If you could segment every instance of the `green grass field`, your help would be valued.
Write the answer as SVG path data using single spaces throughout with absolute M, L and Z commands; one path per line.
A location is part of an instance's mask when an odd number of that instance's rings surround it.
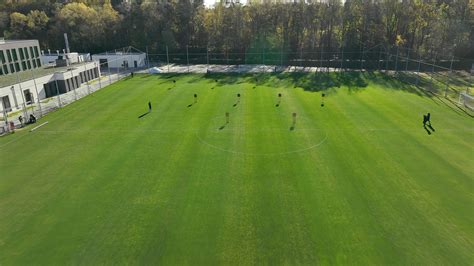
M 362 265 L 375 264 L 474 265 L 474 119 L 449 102 L 378 74 L 332 74 L 331 78 L 321 78 L 312 74 L 258 75 L 258 81 L 251 75 L 225 75 L 205 76 L 196 74 L 173 76 L 135 76 L 97 92 L 41 119 L 50 123 L 33 132 L 20 131 L 0 139 L 0 265 L 128 264 L 201 265 L 228 264 L 355 264 Z M 428 133 L 422 126 L 422 115 L 430 111 L 434 132 Z M 148 100 L 153 103 L 153 111 L 139 119 L 147 110 Z M 225 122 L 225 111 L 230 113 L 230 123 Z M 193 104 L 193 93 L 198 94 L 198 102 Z M 292 122 L 292 112 L 297 112 L 296 123 Z M 278 107 L 278 92 L 283 95 Z

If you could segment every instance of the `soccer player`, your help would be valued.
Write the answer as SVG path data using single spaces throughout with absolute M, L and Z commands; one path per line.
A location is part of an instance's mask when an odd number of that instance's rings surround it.
M 426 118 L 426 123 L 430 123 L 428 124 L 431 125 L 430 117 L 430 113 L 427 113 Z
M 229 121 L 229 112 L 227 112 L 225 113 L 226 117 L 226 122 L 228 125 Z
M 149 112 L 153 111 L 152 110 L 152 106 L 150 101 L 148 102 Z
M 423 126 L 426 127 L 426 124 L 428 120 L 427 119 L 427 115 L 423 115 Z
M 197 103 L 197 94 L 194 94 L 194 103 Z

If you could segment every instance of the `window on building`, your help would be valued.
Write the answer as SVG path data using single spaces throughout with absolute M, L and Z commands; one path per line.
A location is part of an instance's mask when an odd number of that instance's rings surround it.
M 18 59 L 18 58 L 17 54 L 16 49 L 12 49 L 11 52 L 12 50 L 12 56 L 14 61 L 17 61 Z M 21 51 L 21 48 L 20 49 Z
M 9 63 L 10 62 L 14 61 L 12 59 L 11 53 L 9 49 L 6 50 L 6 51 Z
M 3 71 L 5 75 L 9 73 L 8 70 L 8 69 L 7 65 L 3 65 Z
M 10 69 L 11 73 L 15 73 L 15 70 L 14 65 L 12 62 L 10 65 Z
M 38 57 L 34 55 L 33 47 L 29 47 L 30 51 L 31 58 Z
M 0 75 L 4 75 L 3 70 L 4 69 L 0 68 Z
M 23 49 L 21 48 L 19 48 L 20 58 L 22 60 L 26 59 L 25 58 L 23 51 Z
M 15 69 L 17 72 L 21 71 L 20 66 L 20 64 L 19 63 L 15 63 Z
M 36 59 L 37 65 L 37 67 L 41 67 L 41 63 L 40 59 Z
M 29 56 L 27 47 L 25 47 L 23 48 L 26 59 L 27 59 L 31 58 Z
M 38 47 L 36 46 L 35 45 L 34 50 L 35 57 L 39 57 Z
M 6 62 L 5 57 L 3 50 L 0 50 L 0 63 L 5 63 Z
M 26 70 L 27 68 L 27 66 L 26 61 L 22 61 L 22 66 L 23 68 L 21 69 Z
M 11 110 L 11 105 L 9 100 L 9 96 L 8 95 L 6 96 L 1 97 L 1 102 L 2 100 L 3 107 L 5 111 L 11 111 L 12 109 Z
M 29 105 L 33 103 L 33 96 L 29 89 L 27 89 L 23 91 L 25 98 L 26 103 Z
M 33 59 L 32 61 L 33 65 L 33 68 L 37 68 L 36 62 L 37 61 Z
M 29 60 L 27 62 L 28 69 L 31 69 L 31 64 Z

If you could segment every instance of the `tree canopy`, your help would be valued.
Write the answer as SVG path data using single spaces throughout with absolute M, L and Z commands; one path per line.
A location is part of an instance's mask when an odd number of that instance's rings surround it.
M 20 0 L 0 3 L 0 29 L 8 39 L 36 38 L 40 40 L 42 48 L 55 50 L 64 48 L 63 33 L 68 33 L 72 50 L 80 52 L 97 52 L 132 45 L 142 49 L 146 47 L 152 52 L 163 50 L 166 45 L 171 49 L 183 49 L 187 47 L 208 47 L 212 50 L 221 52 L 258 50 L 263 48 L 269 50 L 284 50 L 290 53 L 305 51 L 336 51 L 341 49 L 359 51 L 363 47 L 368 48 L 381 44 L 387 47 L 397 46 L 431 57 L 442 54 L 448 57 L 474 58 L 474 3 L 469 0 L 413 0 L 409 1 L 387 0 L 346 0 L 343 4 L 340 0 L 314 1 L 287 4 L 279 2 L 252 1 L 245 5 L 226 5 L 223 1 L 212 8 L 205 8 L 203 1 L 177 0 L 137 0 L 129 2 L 114 0 L 86 0 L 64 1 L 42 0 Z

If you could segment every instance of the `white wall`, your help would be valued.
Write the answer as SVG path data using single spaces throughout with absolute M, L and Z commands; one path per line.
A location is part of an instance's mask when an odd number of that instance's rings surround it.
M 140 54 L 110 54 L 108 55 L 104 54 L 100 54 L 92 55 L 92 59 L 95 61 L 100 61 L 100 59 L 106 59 L 109 67 L 112 68 L 123 68 L 123 65 L 124 61 L 128 61 L 128 68 L 134 68 L 134 61 L 138 62 L 137 63 L 137 67 L 144 67 L 146 64 L 146 55 L 147 54 L 144 53 Z

